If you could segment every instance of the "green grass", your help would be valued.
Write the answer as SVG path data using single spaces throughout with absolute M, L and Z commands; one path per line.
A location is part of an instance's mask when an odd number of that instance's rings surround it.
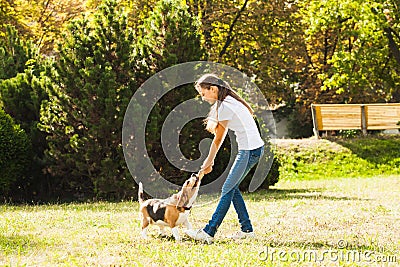
M 0 266 L 7 266 L 340 266 L 398 266 L 400 262 L 400 204 L 400 176 L 383 176 L 370 178 L 339 178 L 311 180 L 291 180 L 283 179 L 270 190 L 244 195 L 258 237 L 254 240 L 230 241 L 224 237 L 240 229 L 232 207 L 220 228 L 214 243 L 209 245 L 194 242 L 186 238 L 179 244 L 170 237 L 161 237 L 157 235 L 157 227 L 150 227 L 151 238 L 145 241 L 140 238 L 140 226 L 137 213 L 138 202 L 70 204 L 34 206 L 20 206 L 4 205 L 0 206 Z M 205 226 L 215 208 L 216 202 L 209 205 L 200 205 L 192 208 L 191 221 L 195 228 Z M 362 257 L 359 262 L 357 256 L 367 252 L 370 260 L 379 256 L 384 260 L 398 263 L 373 264 Z M 294 262 L 301 253 L 310 256 L 312 261 Z
M 369 136 L 350 139 L 332 138 L 330 140 L 324 139 L 282 140 L 277 144 L 276 154 L 282 165 L 280 168 L 280 177 L 284 179 L 327 179 L 345 177 L 370 177 L 382 175 L 400 175 L 400 137 L 396 136 Z
M 206 245 L 185 238 L 181 243 L 175 242 L 171 236 L 159 237 L 157 227 L 150 227 L 151 239 L 145 240 L 140 239 L 140 227 L 137 202 L 42 205 L 0 205 L 0 266 L 400 266 L 400 172 L 400 137 L 370 137 L 365 138 L 318 140 L 314 139 L 281 141 L 277 145 L 277 155 L 281 162 L 279 182 L 269 190 L 244 195 L 257 236 L 255 240 L 231 241 L 225 237 L 238 230 L 239 226 L 233 207 L 229 212 L 218 232 L 214 244 Z M 191 222 L 195 228 L 203 227 L 207 223 L 216 207 L 216 202 L 198 205 L 192 209 Z M 197 200 L 208 202 L 206 197 Z M 306 256 L 302 261 L 299 256 Z

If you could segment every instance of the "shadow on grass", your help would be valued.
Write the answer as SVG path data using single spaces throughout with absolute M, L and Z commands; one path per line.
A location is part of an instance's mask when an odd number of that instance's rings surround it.
M 20 235 L 16 234 L 10 235 L 6 235 L 0 234 L 0 251 L 2 251 L 6 254 L 17 253 L 22 253 L 30 249 L 42 247 L 47 245 L 46 242 L 40 240 L 36 237 L 29 235 Z
M 322 200 L 343 201 L 366 200 L 370 199 L 364 199 L 355 197 L 337 196 L 329 196 L 321 193 L 326 190 L 322 188 L 304 189 L 278 189 L 272 188 L 274 189 L 269 189 L 265 191 L 259 191 L 252 193 L 247 194 L 248 198 L 254 201 L 259 201 L 271 199 L 285 200 L 296 199 L 315 199 Z
M 397 162 L 397 164 L 400 164 L 400 154 L 399 150 L 400 144 L 400 137 L 396 136 L 369 136 L 365 137 L 361 137 L 349 139 L 339 138 L 328 138 L 329 141 L 334 142 L 338 144 L 351 150 L 353 154 L 369 162 L 376 164 L 389 164 L 392 162 Z
M 331 248 L 335 247 L 333 245 L 328 243 L 329 242 L 308 242 L 310 241 L 300 242 L 296 241 L 284 242 L 269 240 L 267 243 L 268 247 L 274 249 L 285 247 L 289 247 L 295 249 L 314 249 L 316 250 L 324 248 Z

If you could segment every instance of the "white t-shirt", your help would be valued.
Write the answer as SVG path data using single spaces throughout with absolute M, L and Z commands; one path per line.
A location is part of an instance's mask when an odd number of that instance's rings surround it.
M 221 103 L 218 109 L 218 114 L 216 114 L 217 105 L 218 101 L 212 106 L 210 114 L 211 119 L 216 119 L 214 120 L 221 121 L 228 120 L 227 128 L 234 132 L 238 146 L 238 150 L 250 150 L 258 148 L 264 145 L 264 143 L 261 137 L 256 124 L 252 115 L 245 105 L 240 102 L 234 98 L 228 95 Z

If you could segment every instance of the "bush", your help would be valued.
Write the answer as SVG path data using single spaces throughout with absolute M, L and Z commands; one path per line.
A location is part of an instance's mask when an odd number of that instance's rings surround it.
M 288 117 L 288 130 L 290 138 L 305 138 L 313 136 L 313 126 L 312 121 L 311 110 L 309 106 L 305 105 L 296 104 L 292 107 L 288 107 L 290 115 Z
M 275 156 L 272 164 L 267 176 L 264 181 L 260 186 L 258 189 L 269 189 L 269 186 L 273 186 L 274 185 L 278 182 L 279 178 L 279 169 L 281 165 L 279 159 Z M 254 167 L 245 178 L 240 185 L 240 190 L 245 191 L 249 190 L 248 189 L 256 167 Z
M 18 181 L 22 180 L 26 177 L 28 168 L 31 148 L 31 144 L 24 130 L 21 129 L 19 125 L 15 124 L 13 119 L 0 108 L 0 171 L 1 169 L 0 178 L 0 193 L 7 197 L 13 185 Z

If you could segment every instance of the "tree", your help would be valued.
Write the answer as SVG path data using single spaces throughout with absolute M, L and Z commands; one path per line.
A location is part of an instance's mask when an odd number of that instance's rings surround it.
M 201 24 L 197 17 L 190 14 L 188 10 L 188 6 L 178 0 L 159 0 L 147 19 L 146 18 L 140 31 L 142 38 L 141 42 L 146 53 L 145 59 L 153 74 L 166 68 L 184 62 L 204 60 L 206 56 L 205 50 L 202 45 L 203 39 L 201 32 Z M 163 124 L 167 116 L 175 106 L 187 100 L 195 97 L 196 95 L 193 85 L 189 85 L 177 88 L 163 96 L 156 104 L 149 116 L 149 122 L 146 129 L 146 143 L 149 155 L 151 157 L 156 169 L 165 177 L 174 177 L 171 182 L 181 183 L 185 178 L 185 173 L 171 165 L 161 151 L 163 151 L 160 137 Z M 196 123 L 191 122 L 181 133 L 183 141 L 182 146 L 183 153 L 194 157 L 198 156 L 198 144 L 202 137 L 207 135 L 203 128 L 202 124 L 197 121 Z
M 400 9 L 400 4 L 398 0 L 392 0 L 387 3 L 383 6 L 384 8 L 382 12 L 384 14 L 386 21 L 384 24 L 384 28 L 385 34 L 388 40 L 388 45 L 390 50 L 389 54 L 389 58 L 393 58 L 395 60 L 395 64 L 393 64 L 392 72 L 396 72 L 390 75 L 399 77 L 400 71 L 400 19 L 399 15 Z M 390 93 L 392 97 L 393 102 L 400 102 L 400 91 L 399 82 L 398 79 L 396 83 L 392 84 Z M 374 9 L 378 15 L 381 10 Z
M 49 168 L 49 172 L 59 179 L 59 186 L 68 192 L 87 197 L 93 195 L 103 197 L 119 199 L 134 196 L 134 183 L 130 176 L 125 164 L 122 151 L 121 136 L 123 117 L 131 96 L 137 86 L 136 77 L 137 70 L 136 65 L 138 60 L 133 54 L 135 41 L 132 33 L 128 27 L 126 15 L 118 8 L 115 1 L 110 0 L 103 3 L 94 15 L 94 21 L 90 22 L 87 18 L 75 20 L 69 26 L 69 31 L 65 38 L 65 42 L 58 45 L 60 52 L 60 57 L 56 65 L 57 72 L 52 76 L 55 87 L 50 93 L 50 100 L 43 105 L 41 113 L 41 128 L 48 133 L 49 148 L 47 155 L 53 162 Z
M 46 137 L 44 133 L 39 131 L 37 127 L 40 115 L 40 107 L 43 101 L 47 99 L 46 87 L 50 86 L 47 78 L 41 74 L 50 66 L 50 60 L 39 55 L 39 49 L 29 41 L 25 41 L 21 39 L 17 31 L 11 27 L 7 27 L 8 34 L 6 39 L 2 41 L 0 57 L 2 58 L 0 65 L 0 74 L 3 79 L 0 79 L 0 95 L 4 110 L 15 120 L 27 134 L 32 144 L 32 151 L 29 172 L 19 186 L 21 193 L 25 193 L 25 197 L 30 198 L 33 194 L 44 193 L 43 187 L 47 178 L 42 171 L 45 165 L 44 158 L 44 150 L 47 148 Z
M 17 0 L 15 10 L 18 15 L 18 22 L 23 25 L 24 25 L 27 30 L 24 34 L 25 38 L 33 40 L 33 42 L 41 48 L 41 52 L 47 54 L 52 54 L 53 52 L 55 42 L 61 38 L 61 34 L 69 21 L 81 15 L 85 11 L 90 11 L 90 9 L 85 6 L 85 1 L 79 0 L 80 1 L 64 0 L 36 0 L 32 1 L 22 0 Z
M 0 194 L 5 197 L 9 195 L 10 192 L 13 188 L 16 182 L 22 183 L 28 174 L 31 144 L 24 130 L 20 128 L 20 126 L 14 122 L 10 115 L 6 114 L 3 109 L 0 109 L 0 148 L 1 152 L 0 159 L 0 166 L 1 170 L 0 177 Z
M 320 87 L 315 91 L 320 93 L 315 100 L 348 103 L 381 102 L 390 101 L 392 97 L 391 90 L 399 84 L 398 75 L 392 72 L 395 60 L 389 56 L 389 48 L 385 33 L 387 22 L 383 13 L 375 10 L 383 10 L 383 4 L 378 1 L 371 2 L 342 0 L 339 4 L 327 1 L 312 1 L 307 10 L 309 15 L 305 19 L 307 26 L 307 38 L 309 53 L 313 55 L 312 64 L 317 70 Z M 327 97 L 332 99 L 327 101 Z
M 198 15 L 202 22 L 202 29 L 205 41 L 205 46 L 210 56 L 210 60 L 220 62 L 236 68 L 244 72 L 252 78 L 268 99 L 270 103 L 289 103 L 294 101 L 295 97 L 292 87 L 299 82 L 299 74 L 304 65 L 304 49 L 300 20 L 297 16 L 298 8 L 295 1 L 224 1 L 192 0 L 191 5 L 191 12 Z
M 4 38 L 0 39 L 0 95 L 7 113 L 11 115 L 23 128 L 29 132 L 29 125 L 32 120 L 38 121 L 41 100 L 45 98 L 44 89 L 37 88 L 33 89 L 31 85 L 32 81 L 39 76 L 43 68 L 42 64 L 45 60 L 39 53 L 39 48 L 30 41 L 26 41 L 22 39 L 18 31 L 13 27 L 8 25 L 6 29 L 7 34 Z
M 141 31 L 143 37 L 142 41 L 144 45 L 149 51 L 148 63 L 152 68 L 156 72 L 175 64 L 191 61 L 205 59 L 205 51 L 202 47 L 202 36 L 200 30 L 200 22 L 196 17 L 191 15 L 188 11 L 188 7 L 180 1 L 174 0 L 161 0 L 156 5 L 149 17 L 145 19 Z
M 27 31 L 26 27 L 19 21 L 20 16 L 17 10 L 17 3 L 14 1 L 0 0 L 0 38 L 4 37 L 7 33 L 7 26 L 12 26 L 19 30 L 20 32 L 24 32 Z
M 303 78 L 297 86 L 296 101 L 294 106 L 295 110 L 291 116 L 291 132 L 296 133 L 295 137 L 307 136 L 312 134 L 310 104 L 315 103 L 367 103 L 393 101 L 393 93 L 398 89 L 399 77 L 395 72 L 394 59 L 390 56 L 384 30 L 387 25 L 382 12 L 376 12 L 376 10 L 382 10 L 383 4 L 378 1 L 371 2 L 342 0 L 334 2 L 330 1 L 312 1 L 303 2 L 299 7 L 299 14 L 302 19 L 302 27 L 304 31 L 304 41 L 306 53 L 304 59 Z
M 23 73 L 29 60 L 36 59 L 39 55 L 39 51 L 35 45 L 30 41 L 26 41 L 20 37 L 19 33 L 13 26 L 7 25 L 6 28 L 6 35 L 2 38 L 0 38 L 0 79 L 6 79 L 14 77 L 19 73 Z
M 301 2 L 295 1 L 224 1 L 193 0 L 192 11 L 202 18 L 202 28 L 205 39 L 205 46 L 208 50 L 211 60 L 221 62 L 234 67 L 242 71 L 252 78 L 264 94 L 270 104 L 286 106 L 279 111 L 287 117 L 289 113 L 297 128 L 293 130 L 297 134 L 306 129 L 300 136 L 312 134 L 311 125 L 307 116 L 304 120 L 302 114 L 307 113 L 309 107 L 303 104 L 303 100 L 298 98 L 312 85 L 313 74 L 309 72 L 309 67 L 306 46 L 304 40 L 302 17 L 300 13 L 301 7 Z

